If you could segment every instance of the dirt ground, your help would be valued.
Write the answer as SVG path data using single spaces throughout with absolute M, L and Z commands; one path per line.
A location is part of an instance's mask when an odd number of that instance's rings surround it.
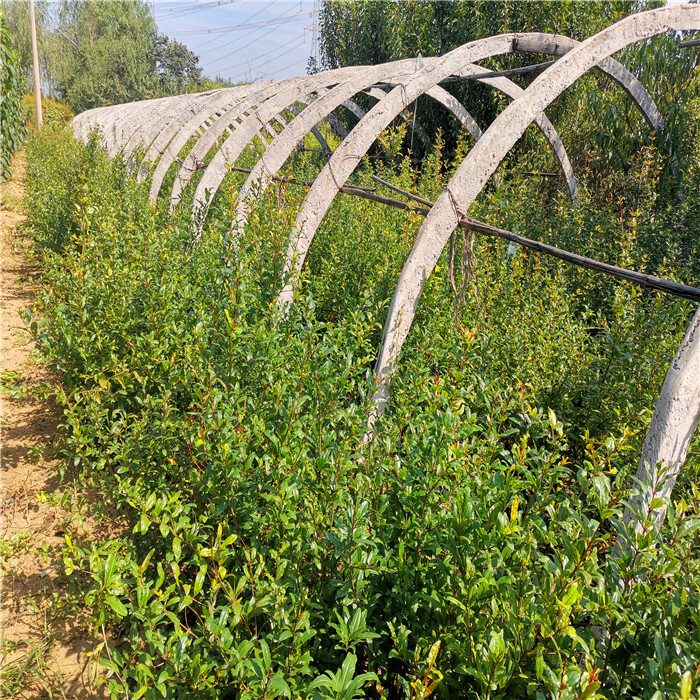
M 66 531 L 85 526 L 78 505 L 81 494 L 69 483 L 61 483 L 58 474 L 59 460 L 55 454 L 58 412 L 50 400 L 41 397 L 41 386 L 50 380 L 47 370 L 36 362 L 32 343 L 19 314 L 21 307 L 32 307 L 38 284 L 38 269 L 33 261 L 30 241 L 22 231 L 25 163 L 20 155 L 15 160 L 12 180 L 1 185 L 0 228 L 1 287 L 0 303 L 1 345 L 0 438 L 1 442 L 0 525 L 2 592 L 0 615 L 2 642 L 2 696 L 21 698 L 62 698 L 75 699 L 104 697 L 104 687 L 95 685 L 99 667 L 87 654 L 97 644 L 81 621 L 81 601 L 62 574 L 61 549 Z

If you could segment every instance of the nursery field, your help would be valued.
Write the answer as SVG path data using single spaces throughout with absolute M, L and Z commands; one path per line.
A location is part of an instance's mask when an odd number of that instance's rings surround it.
M 206 218 L 190 205 L 210 151 L 175 205 L 168 196 L 193 143 L 184 144 L 167 173 L 158 197 L 148 197 L 153 165 L 140 150 L 110 158 L 96 129 L 82 143 L 68 126 L 52 122 L 27 140 L 27 229 L 42 277 L 33 299 L 20 313 L 51 379 L 45 385 L 59 412 L 56 446 L 60 479 L 80 493 L 81 528 L 68 521 L 51 567 L 88 629 L 91 655 L 103 667 L 104 692 L 114 698 L 459 698 L 660 699 L 700 697 L 700 441 L 696 433 L 670 499 L 660 497 L 663 479 L 642 485 L 634 478 L 666 372 L 698 307 L 696 302 L 605 275 L 470 229 L 458 227 L 428 278 L 392 378 L 391 401 L 368 435 L 382 333 L 395 287 L 424 220 L 414 197 L 435 202 L 475 141 L 467 129 L 437 127 L 428 144 L 414 144 L 410 112 L 381 133 L 347 182 L 378 200 L 338 194 L 315 235 L 289 305 L 278 304 L 290 234 L 309 188 L 341 141 L 326 122 L 318 126 L 329 152 L 309 133 L 268 188 L 259 190 L 241 231 L 234 231 L 240 185 L 281 126 L 246 146 L 216 192 Z M 477 220 L 597 260 L 697 288 L 700 277 L 700 88 L 696 58 L 673 61 L 676 39 L 664 35 L 618 57 L 648 79 L 667 121 L 664 133 L 652 132 L 605 75 L 586 75 L 550 109 L 577 175 L 578 198 L 571 197 L 545 136 L 530 126 L 467 212 Z M 652 490 L 636 530 L 622 518 L 636 492 Z M 653 83 L 661 56 L 674 67 Z M 403 209 L 379 201 L 406 195 Z
M 37 248 L 43 252 L 44 293 L 25 319 L 58 383 L 68 468 L 99 493 L 99 516 L 109 523 L 104 536 L 86 539 L 66 536 L 62 572 L 81 592 L 96 630 L 111 629 L 116 643 L 96 645 L 115 697 L 426 697 L 429 691 L 443 697 L 661 697 L 678 694 L 684 672 L 698 673 L 698 448 L 694 442 L 663 529 L 650 531 L 617 559 L 610 556 L 648 423 L 668 363 L 693 313 L 692 303 L 649 292 L 485 238 L 455 244 L 473 246 L 477 264 L 472 281 L 446 255 L 431 279 L 395 382 L 394 399 L 371 444 L 362 444 L 378 341 L 390 293 L 420 222 L 418 215 L 347 197 L 337 199 L 313 246 L 301 293 L 285 316 L 274 305 L 286 237 L 304 188 L 282 182 L 260 199 L 239 244 L 228 233 L 233 185 L 222 192 L 197 244 L 186 206 L 169 215 L 165 202 L 153 208 L 124 161 L 110 161 L 94 140 L 84 147 L 62 129 L 46 129 L 29 140 L 29 214 Z M 561 245 L 576 241 L 613 261 L 655 258 L 656 268 L 687 282 L 697 278 L 696 239 L 680 236 L 672 208 L 658 209 L 655 190 L 659 159 L 652 144 L 641 150 L 623 184 L 625 196 L 606 204 L 585 197 L 578 208 L 526 178 L 516 178 L 478 201 L 481 218 Z M 450 168 L 438 142 L 418 175 L 409 159 L 398 156 L 401 127 L 382 139 L 388 155 L 356 176 L 368 185 L 370 170 L 428 198 L 436 195 Z M 697 225 L 699 188 L 689 189 L 687 226 Z M 299 154 L 292 165 L 296 176 L 315 167 L 315 154 Z

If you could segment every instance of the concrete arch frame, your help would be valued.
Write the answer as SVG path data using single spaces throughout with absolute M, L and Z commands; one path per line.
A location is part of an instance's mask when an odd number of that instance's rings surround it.
M 223 113 L 249 94 L 250 90 L 242 90 L 235 88 L 228 90 L 218 91 L 210 102 L 199 112 L 195 114 L 188 120 L 178 125 L 174 124 L 162 130 L 150 145 L 139 170 L 145 177 L 145 163 L 157 161 L 152 173 L 149 197 L 151 202 L 155 203 L 160 188 L 169 168 L 190 139 L 202 133 Z
M 269 148 L 253 169 L 248 179 L 239 191 L 239 203 L 236 214 L 235 224 L 240 232 L 245 224 L 250 203 L 250 193 L 262 191 L 279 171 L 296 144 L 308 133 L 309 124 L 319 117 L 317 112 L 305 110 L 300 122 L 296 122 L 292 131 L 283 132 Z M 560 164 L 572 200 L 578 201 L 578 189 L 572 167 L 560 138 L 543 112 L 535 121 L 545 136 Z M 482 131 L 461 103 L 442 87 L 436 85 L 424 93 L 443 105 L 452 112 L 477 140 L 481 137 Z M 503 76 L 491 78 L 479 78 L 480 82 L 490 85 L 513 99 L 522 93 L 522 89 Z M 300 270 L 304 260 L 299 258 L 299 250 L 290 246 L 286 259 L 286 271 L 290 271 L 295 260 Z M 281 293 L 288 295 L 282 298 L 283 302 L 290 301 L 294 283 L 289 283 Z M 341 103 L 351 108 L 357 115 L 365 113 L 350 100 Z M 330 108 L 337 108 L 339 100 L 335 97 L 331 102 Z M 481 74 L 491 72 L 486 69 L 480 68 Z M 380 102 L 387 94 L 383 92 Z M 336 89 L 340 89 L 344 86 L 340 85 Z
M 539 112 L 601 59 L 631 44 L 670 30 L 683 31 L 700 29 L 700 5 L 680 5 L 653 10 L 626 18 L 585 41 L 538 77 L 521 97 L 511 103 L 489 128 L 462 162 L 424 221 L 395 290 L 384 329 L 382 343 L 375 371 L 378 382 L 374 395 L 366 439 L 371 439 L 377 419 L 388 403 L 391 377 L 402 347 L 412 324 L 420 297 L 442 251 L 458 221 L 480 192 L 492 172 Z M 623 520 L 636 533 L 644 532 L 647 512 L 653 497 L 668 498 L 685 461 L 690 442 L 700 420 L 700 308 L 698 308 L 668 370 L 651 422 L 637 473 L 638 482 L 647 485 L 624 513 Z M 657 526 L 665 518 L 665 505 L 651 516 Z M 663 468 L 664 474 L 661 490 L 657 491 L 655 485 Z
M 218 91 L 213 99 L 199 112 L 188 121 L 179 125 L 175 124 L 161 131 L 151 145 L 144 159 L 144 163 L 157 160 L 151 179 L 149 198 L 151 202 L 155 202 L 166 174 L 182 149 L 191 138 L 198 138 L 222 116 L 262 84 L 252 85 L 232 89 L 236 93 Z M 329 148 L 320 134 L 317 130 L 314 135 L 324 149 Z M 348 134 L 340 133 L 341 139 Z M 278 115 L 276 120 L 280 121 L 282 117 Z M 340 124 L 335 124 L 336 129 Z M 284 121 L 283 127 L 287 125 Z M 269 85 L 269 82 L 262 85 Z
M 285 264 L 285 274 L 288 280 L 279 295 L 279 303 L 283 305 L 292 302 L 295 284 L 316 231 L 334 198 L 348 179 L 376 138 L 396 116 L 422 94 L 426 93 L 450 76 L 480 75 L 484 73 L 483 67 L 474 65 L 476 61 L 512 51 L 543 53 L 566 57 L 579 43 L 567 37 L 541 33 L 512 33 L 474 41 L 460 47 L 440 58 L 439 62 L 428 63 L 405 82 L 395 81 L 397 85 L 365 116 L 338 148 L 314 182 L 303 203 L 292 232 Z M 607 56 L 601 56 L 595 66 L 616 80 L 635 101 L 647 122 L 658 128 L 663 127 L 663 120 L 651 97 L 639 81 L 622 66 Z M 481 80 L 501 80 L 499 78 Z
M 487 130 L 459 166 L 422 225 L 412 251 L 403 269 L 391 303 L 376 369 L 378 384 L 374 397 L 374 416 L 381 414 L 388 400 L 390 376 L 413 320 L 419 298 L 449 237 L 494 170 L 537 115 L 577 79 L 615 52 L 630 44 L 669 30 L 687 30 L 700 28 L 700 6 L 685 5 L 655 10 L 628 17 L 578 45 L 540 75 L 522 95 L 509 105 Z M 416 76 L 410 82 L 418 86 L 435 78 L 424 73 Z M 408 92 L 416 87 L 410 84 L 401 89 Z
M 291 283 L 281 291 L 280 304 L 291 302 L 295 272 L 300 268 L 316 229 L 333 199 L 380 132 L 398 115 L 421 96 L 441 90 L 439 84 L 450 77 L 484 74 L 484 68 L 473 63 L 488 57 L 512 51 L 543 53 L 561 57 L 520 93 L 482 135 L 459 166 L 423 223 L 393 295 L 376 366 L 377 384 L 366 437 L 372 436 L 376 421 L 388 404 L 392 377 L 426 282 L 456 225 L 516 141 L 557 96 L 592 67 L 608 73 L 632 97 L 651 129 L 661 130 L 664 121 L 649 94 L 632 75 L 611 57 L 617 50 L 669 30 L 686 31 L 700 29 L 700 5 L 675 5 L 630 16 L 579 44 L 561 36 L 530 33 L 501 35 L 473 42 L 418 67 L 413 60 L 366 68 L 349 68 L 257 87 L 243 98 L 224 105 L 211 95 L 165 98 L 94 110 L 75 117 L 75 135 L 85 139 L 96 126 L 102 130 L 103 140 L 110 154 L 142 144 L 176 157 L 170 148 L 184 122 L 197 133 L 205 130 L 194 146 L 205 155 L 222 135 L 230 133 L 198 184 L 194 199 L 202 201 L 208 183 L 216 183 L 220 168 L 236 158 L 285 108 L 310 95 L 317 97 L 273 137 L 241 192 L 246 196 L 255 182 L 269 180 L 286 159 L 284 155 L 322 119 L 331 117 L 335 100 L 381 84 L 391 88 L 361 120 L 338 147 L 305 198 L 289 244 L 288 260 Z M 638 475 L 642 482 L 658 474 L 659 463 L 670 468 L 663 492 L 668 495 L 685 458 L 690 440 L 700 418 L 700 312 L 699 308 L 669 369 L 645 444 Z M 237 222 L 245 222 L 245 208 L 238 208 Z M 465 124 L 468 114 L 465 109 L 460 118 Z
M 171 107 L 149 115 L 147 119 L 143 120 L 141 128 L 135 131 L 124 147 L 125 154 L 130 155 L 137 146 L 145 147 L 148 154 L 153 150 L 159 150 L 163 144 L 163 140 L 189 120 L 207 110 L 211 103 L 221 99 L 220 90 L 207 93 L 202 93 L 201 98 L 196 96 L 189 96 L 191 99 L 173 101 Z M 227 88 L 225 93 L 230 99 L 241 92 L 240 88 Z
M 261 91 L 255 93 L 228 112 L 206 131 L 193 147 L 181 167 L 172 189 L 171 201 L 178 201 L 182 190 L 189 182 L 198 165 L 222 135 L 227 127 L 234 126 L 234 130 L 215 154 L 212 163 L 216 161 L 220 154 L 230 148 L 241 140 L 245 141 L 242 150 L 268 122 L 301 98 L 320 89 L 332 84 L 336 77 L 355 68 L 334 71 L 278 82 Z M 203 180 L 208 170 L 212 167 L 211 162 L 205 170 Z M 241 121 L 235 126 L 237 120 Z
M 300 142 L 315 124 L 342 104 L 352 107 L 348 102 L 352 96 L 371 88 L 375 82 L 398 83 L 406 79 L 406 75 L 388 76 L 384 72 L 388 66 L 394 71 L 401 62 L 372 67 L 372 71 L 364 70 L 360 76 L 336 85 L 325 98 L 320 98 L 314 106 L 323 105 L 328 108 L 326 113 L 319 116 L 317 111 L 306 109 L 292 124 L 301 118 L 304 126 L 294 130 L 295 144 Z M 195 206 L 200 216 L 205 215 L 215 194 L 228 171 L 228 165 L 233 163 L 241 154 L 247 134 L 244 132 L 238 135 L 234 133 L 211 161 L 198 185 L 194 196 Z M 546 137 L 559 161 L 572 197 L 576 200 L 578 192 L 572 168 L 565 150 L 554 128 L 543 114 L 536 122 Z M 480 81 L 492 86 L 511 96 L 520 94 L 521 89 L 505 77 L 485 78 L 481 77 Z M 451 111 L 456 108 L 456 100 L 436 84 L 433 90 L 425 93 L 442 103 Z M 474 121 L 460 104 L 461 109 L 453 113 L 470 128 L 475 129 Z M 363 125 L 364 116 L 339 148 L 343 149 L 346 143 L 355 143 L 355 130 Z M 247 183 L 239 194 L 239 201 L 243 201 L 248 195 L 251 186 Z M 482 74 L 488 71 L 478 66 L 471 66 L 468 72 Z M 380 98 L 379 105 L 389 96 L 380 91 L 373 96 Z M 245 219 L 245 211 L 239 210 L 237 225 Z M 289 132 L 285 130 L 278 138 L 289 144 L 286 137 Z M 438 66 L 437 59 L 433 59 L 427 66 Z M 394 117 L 398 115 L 408 107 L 409 101 Z M 281 163 L 274 172 L 267 168 L 273 175 L 280 169 Z M 259 170 L 255 168 L 256 177 L 260 176 Z M 289 290 L 285 288 L 283 294 L 289 294 Z M 289 261 L 293 256 L 290 249 Z M 363 153 L 369 149 L 365 146 Z M 315 182 L 312 191 L 317 187 Z

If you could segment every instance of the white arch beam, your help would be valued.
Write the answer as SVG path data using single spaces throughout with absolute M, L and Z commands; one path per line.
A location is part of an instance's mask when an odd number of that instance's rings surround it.
M 631 44 L 670 30 L 687 30 L 700 29 L 700 5 L 676 5 L 629 16 L 578 45 L 540 75 L 520 97 L 510 104 L 489 128 L 462 162 L 424 221 L 410 255 L 403 269 L 393 297 L 384 329 L 382 344 L 376 366 L 377 387 L 373 399 L 373 409 L 369 423 L 370 434 L 378 416 L 384 411 L 388 402 L 391 377 L 397 360 L 413 321 L 422 291 L 460 217 L 467 211 L 497 166 L 539 113 L 577 79 L 615 52 Z M 414 77 L 404 89 L 409 95 L 434 78 L 423 73 Z M 700 402 L 700 393 L 695 394 L 695 403 Z
M 138 145 L 147 148 L 144 161 L 152 160 L 163 151 L 174 135 L 182 129 L 183 125 L 199 118 L 201 123 L 205 115 L 209 115 L 223 102 L 231 105 L 253 89 L 249 86 L 238 86 L 233 88 L 226 88 L 203 94 L 202 99 L 189 101 L 185 103 L 174 103 L 170 110 L 161 114 L 156 113 L 150 116 L 140 131 L 136 132 L 125 148 L 126 153 L 131 153 Z
M 166 133 L 164 140 L 167 144 L 160 153 L 155 142 L 151 146 L 145 159 L 153 161 L 156 157 L 159 159 L 152 175 L 149 196 L 150 202 L 155 203 L 163 181 L 170 167 L 189 140 L 207 129 L 215 119 L 220 117 L 225 111 L 229 110 L 246 98 L 260 86 L 250 85 L 240 92 L 232 93 L 227 90 L 220 93 L 216 99 L 209 104 L 208 109 L 191 117 L 187 122 L 179 127 L 173 126 L 171 131 L 176 131 L 168 140 Z M 261 84 L 268 87 L 270 82 Z
M 288 280 L 279 296 L 280 304 L 289 303 L 293 297 L 293 289 L 316 230 L 334 198 L 376 138 L 402 110 L 406 109 L 419 95 L 426 93 L 450 75 L 468 76 L 484 74 L 484 67 L 473 65 L 477 61 L 517 49 L 527 51 L 558 54 L 577 44 L 567 37 L 539 33 L 525 34 L 512 33 L 478 40 L 465 45 L 426 65 L 404 84 L 399 81 L 383 80 L 398 85 L 366 115 L 339 147 L 315 181 L 303 203 L 290 238 L 285 270 Z M 516 96 L 520 89 L 507 79 L 502 77 L 480 79 Z M 573 196 L 578 192 L 570 165 L 561 165 Z M 556 133 L 544 116 L 538 121 L 548 139 L 554 139 Z M 635 79 L 622 67 L 618 72 L 628 84 L 633 84 Z M 563 146 L 554 149 L 563 164 L 568 162 Z
M 234 163 L 260 128 L 277 114 L 304 96 L 332 86 L 347 76 L 358 72 L 357 67 L 339 69 L 297 80 L 260 105 L 251 115 L 245 118 L 219 149 L 206 168 L 203 175 L 196 188 L 194 197 L 195 205 L 200 212 L 206 211 L 228 170 L 228 165 Z M 173 188 L 173 197 L 178 196 L 185 182 L 178 180 L 179 186 L 177 193 Z
M 208 152 L 212 148 L 227 126 L 231 125 L 235 119 L 242 118 L 241 123 L 235 126 L 235 130 L 225 141 L 205 170 L 202 180 L 207 181 L 207 174 L 217 169 L 221 154 L 227 149 L 231 150 L 243 138 L 248 137 L 240 152 L 251 141 L 265 123 L 287 108 L 301 97 L 314 92 L 318 88 L 330 86 L 345 73 L 358 69 L 348 68 L 279 82 L 239 105 L 223 117 L 202 136 L 193 147 L 183 165 L 175 181 L 171 196 L 171 201 L 177 201 L 183 188 L 188 184 L 197 164 L 202 161 Z M 243 112 L 251 110 L 250 116 L 245 117 Z M 201 190 L 198 184 L 197 191 Z

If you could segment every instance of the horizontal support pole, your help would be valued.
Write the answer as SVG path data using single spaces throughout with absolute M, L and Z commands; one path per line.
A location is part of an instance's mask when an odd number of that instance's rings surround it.
M 447 83 L 460 82 L 508 76 L 519 74 L 525 74 L 537 70 L 549 67 L 555 63 L 557 59 L 515 68 L 474 74 L 461 76 L 450 76 L 440 81 L 441 85 Z M 367 91 L 373 88 L 388 88 L 395 87 L 395 83 L 377 83 L 364 91 Z
M 459 219 L 458 226 L 487 235 L 501 238 L 538 252 L 546 254 L 574 265 L 612 276 L 632 283 L 700 303 L 700 289 L 647 274 L 608 264 L 555 247 L 488 224 L 464 215 Z M 346 185 L 341 188 L 340 192 L 404 210 L 409 210 L 426 217 L 434 203 L 398 187 L 373 175 L 375 181 L 412 200 L 425 206 L 416 208 L 409 203 L 376 194 L 374 190 L 356 186 Z M 303 180 L 298 180 L 276 176 L 274 180 L 310 187 L 314 182 Z M 248 169 L 232 167 L 232 171 L 250 173 Z
M 700 46 L 700 40 L 689 40 L 691 41 L 682 42 L 679 44 L 679 48 L 687 48 L 696 47 Z
M 549 67 L 555 63 L 557 59 L 536 64 L 532 64 L 516 68 L 481 73 L 462 76 L 451 76 L 441 82 L 454 82 L 461 81 L 485 79 L 508 76 L 520 74 L 525 74 L 537 70 Z

